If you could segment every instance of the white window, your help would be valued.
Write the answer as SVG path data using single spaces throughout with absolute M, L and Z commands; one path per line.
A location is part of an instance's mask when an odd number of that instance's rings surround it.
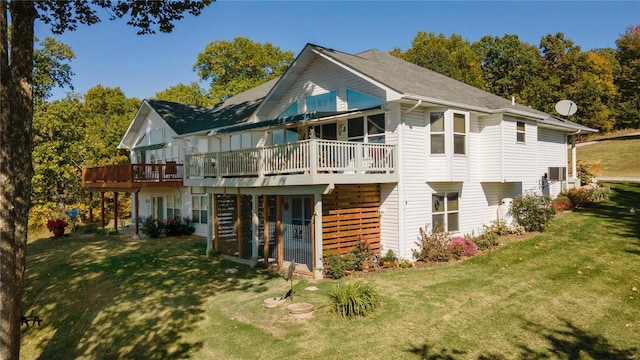
M 445 154 L 445 123 L 444 112 L 430 112 L 430 132 L 431 154 Z
M 291 129 L 283 129 L 273 130 L 271 134 L 272 145 L 278 145 L 288 143 L 296 142 L 299 138 L 298 131 L 295 127 Z
M 192 196 L 192 222 L 197 223 L 206 224 L 208 221 L 208 207 L 207 196 Z
M 247 149 L 252 147 L 251 138 L 251 133 L 241 133 L 239 134 L 235 134 L 231 135 L 230 142 L 230 146 L 231 150 L 234 150 Z
M 181 196 L 177 195 L 179 196 L 167 196 L 166 199 L 167 199 L 166 210 L 167 219 L 172 218 L 180 219 L 181 215 L 181 211 L 182 203 Z
M 458 192 L 446 192 L 444 193 L 438 193 L 432 194 L 432 230 L 437 231 L 454 232 L 459 230 L 459 196 Z
M 525 143 L 526 135 L 525 131 L 526 127 L 524 122 L 517 121 L 516 126 L 516 139 L 518 143 Z
M 464 114 L 454 113 L 453 118 L 454 123 L 453 130 L 454 150 L 454 154 L 466 155 L 466 118 Z
M 353 118 L 348 120 L 347 133 L 347 137 L 348 141 L 356 142 L 377 143 L 385 143 L 385 117 L 384 113 L 380 113 L 363 117 Z

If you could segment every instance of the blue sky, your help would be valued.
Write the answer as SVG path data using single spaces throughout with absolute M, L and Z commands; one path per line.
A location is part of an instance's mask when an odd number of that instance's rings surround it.
M 178 23 L 171 34 L 139 35 L 122 20 L 108 21 L 108 13 L 104 13 L 103 22 L 89 27 L 83 25 L 76 31 L 57 36 L 58 40 L 71 46 L 76 55 L 71 65 L 75 75 L 73 81 L 75 92 L 82 94 L 97 84 L 112 87 L 120 87 L 128 97 L 148 98 L 171 86 L 199 80 L 192 68 L 198 55 L 209 42 L 243 36 L 260 43 L 268 41 L 284 50 L 291 50 L 297 55 L 307 42 L 350 53 L 355 53 L 375 48 L 386 52 L 396 47 L 406 50 L 419 30 L 449 35 L 456 33 L 472 43 L 485 35 L 502 36 L 506 34 L 517 34 L 522 41 L 537 45 L 542 37 L 550 33 L 562 32 L 584 50 L 594 48 L 615 47 L 615 42 L 629 25 L 640 24 L 640 1 L 570 1 L 566 2 L 546 1 L 310 1 L 221 1 L 211 4 L 198 18 L 188 15 Z M 45 24 L 36 23 L 36 37 L 52 36 Z M 55 91 L 54 99 L 63 97 L 67 89 Z

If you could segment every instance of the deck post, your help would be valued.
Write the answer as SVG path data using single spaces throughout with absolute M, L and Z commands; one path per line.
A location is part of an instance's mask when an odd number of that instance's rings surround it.
M 236 235 L 237 245 L 238 257 L 242 259 L 242 253 L 243 247 L 242 238 L 243 234 L 242 229 L 242 198 L 240 192 L 240 188 L 237 188 L 236 203 Z
M 259 214 L 258 216 L 259 208 L 259 197 L 257 194 L 253 194 L 252 197 L 252 255 L 251 259 L 253 265 L 257 264 L 258 257 L 259 243 Z
M 277 260 L 278 267 L 282 269 L 283 265 L 283 254 L 284 250 L 283 245 L 283 234 L 282 211 L 282 195 L 277 195 L 276 200 L 276 239 L 277 247 L 278 251 Z
M 216 196 L 217 195 L 213 195 L 213 197 L 212 201 L 213 207 L 212 211 L 214 215 L 214 248 L 216 252 L 219 252 L 219 221 Z
M 134 194 L 135 218 L 134 217 L 135 223 L 135 232 L 133 237 L 134 239 L 138 239 L 140 238 L 139 233 L 139 189 L 134 192 Z
M 213 218 L 215 215 L 213 212 L 213 194 L 208 192 L 207 197 L 207 208 L 208 212 L 207 227 L 207 241 L 206 256 L 210 256 L 211 252 L 213 249 L 213 240 L 214 232 L 213 228 L 214 224 Z
M 104 230 L 105 226 L 105 203 L 104 192 L 101 192 L 101 226 Z
M 264 252 L 264 262 L 266 268 L 269 264 L 269 232 L 268 219 L 269 215 L 268 200 L 268 196 L 263 194 L 263 224 Z
M 313 267 L 312 271 L 315 279 L 321 279 L 323 276 L 323 259 L 322 255 L 323 251 L 322 236 L 322 193 L 314 193 L 314 210 L 312 218 L 313 230 L 312 240 L 313 248 Z
M 118 192 L 115 192 L 113 193 L 114 197 L 114 228 L 117 234 L 118 226 Z

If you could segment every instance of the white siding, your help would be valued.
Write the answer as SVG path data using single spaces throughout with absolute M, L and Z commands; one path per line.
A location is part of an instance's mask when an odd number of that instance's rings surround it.
M 385 91 L 378 87 L 321 57 L 317 57 L 288 90 L 272 109 L 269 109 L 267 118 L 274 118 L 281 114 L 291 103 L 298 100 L 298 113 L 305 113 L 305 98 L 308 96 L 321 94 L 333 91 L 337 91 L 337 111 L 347 110 L 346 97 L 346 92 L 347 88 L 361 92 L 382 99 L 386 99 Z
M 538 128 L 537 167 L 538 174 L 542 174 L 547 173 L 549 167 L 567 167 L 568 159 L 565 133 L 543 128 Z M 543 193 L 547 194 L 553 197 L 557 196 L 562 190 L 562 182 L 558 181 L 548 181 L 548 188 L 542 188 Z
M 479 149 L 478 149 L 480 160 L 479 162 L 472 162 L 471 167 L 479 166 L 481 181 L 503 181 L 502 164 L 503 160 L 502 137 L 502 120 L 500 115 L 493 115 L 491 116 L 483 117 L 479 119 Z M 475 146 L 472 150 L 476 150 Z
M 503 168 L 505 181 L 512 182 L 522 181 L 522 179 L 527 179 L 531 182 L 537 175 L 537 163 L 536 159 L 537 153 L 537 127 L 535 123 L 522 120 L 518 120 L 510 118 L 505 118 L 502 125 L 503 131 L 503 139 L 504 159 Z M 516 125 L 517 121 L 525 122 L 525 143 L 518 143 L 516 140 Z
M 401 154 L 403 158 L 400 176 L 400 188 L 402 192 L 399 205 L 403 226 L 399 246 L 399 256 L 410 258 L 412 249 L 419 234 L 418 229 L 425 226 L 428 220 L 431 193 L 426 183 L 427 179 L 427 168 L 432 169 L 431 165 L 427 166 L 426 161 L 428 151 L 426 139 L 427 135 L 426 116 L 423 110 L 416 109 L 408 113 L 403 113 L 409 108 L 402 107 L 404 123 L 402 127 L 401 136 L 402 147 Z
M 142 220 L 149 216 L 153 216 L 153 206 L 152 197 L 160 197 L 164 198 L 163 202 L 164 214 L 166 218 L 166 209 L 167 205 L 166 198 L 168 196 L 180 196 L 182 201 L 180 210 L 182 217 L 188 216 L 191 217 L 192 212 L 191 199 L 191 193 L 188 187 L 183 187 L 179 188 L 163 188 L 151 189 L 147 188 L 143 189 L 139 192 L 139 218 Z M 207 237 L 207 224 L 194 224 L 195 230 L 194 234 Z M 212 214 L 209 210 L 209 221 L 211 221 Z M 132 211 L 133 209 L 134 199 L 132 194 Z M 132 220 L 136 216 L 132 212 Z M 139 234 L 143 235 L 141 229 Z
M 381 184 L 381 216 L 380 220 L 381 226 L 381 234 L 382 256 L 389 250 L 393 250 L 395 254 L 399 254 L 399 226 L 398 221 L 399 217 L 398 186 L 395 184 Z

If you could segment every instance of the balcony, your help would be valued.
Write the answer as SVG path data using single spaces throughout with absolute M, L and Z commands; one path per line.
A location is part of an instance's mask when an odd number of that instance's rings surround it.
M 83 169 L 82 176 L 82 186 L 89 189 L 121 191 L 152 187 L 183 186 L 183 164 L 168 163 L 166 164 L 132 164 L 110 165 Z
M 397 182 L 396 157 L 397 153 L 395 145 L 364 143 L 311 139 L 293 143 L 249 149 L 211 153 L 187 155 L 185 161 L 185 182 L 189 185 L 218 186 L 256 186 L 337 183 Z

